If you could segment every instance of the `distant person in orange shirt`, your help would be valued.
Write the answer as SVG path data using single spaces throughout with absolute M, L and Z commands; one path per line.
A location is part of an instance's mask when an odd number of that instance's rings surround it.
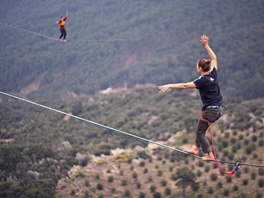
M 68 17 L 68 12 L 66 12 L 65 16 L 61 16 L 59 21 L 55 22 L 59 25 L 60 29 L 60 32 L 61 34 L 58 40 L 61 41 L 66 42 L 66 36 L 67 34 L 65 28 L 65 24 Z

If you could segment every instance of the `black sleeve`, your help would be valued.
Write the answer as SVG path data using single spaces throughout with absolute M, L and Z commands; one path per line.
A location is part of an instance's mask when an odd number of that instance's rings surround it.
M 217 71 L 215 67 L 214 67 L 212 71 L 211 70 L 210 74 L 213 78 L 217 79 Z
M 204 84 L 204 79 L 201 75 L 200 77 L 193 81 L 193 82 L 196 86 L 197 89 L 200 89 Z

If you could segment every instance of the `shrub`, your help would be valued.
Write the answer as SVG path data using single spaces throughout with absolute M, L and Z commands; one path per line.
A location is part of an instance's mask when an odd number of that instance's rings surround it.
M 216 173 L 212 173 L 210 176 L 210 177 L 212 181 L 216 181 L 218 177 Z
M 161 177 L 163 174 L 163 173 L 160 169 L 157 173 L 157 176 Z
M 169 159 L 170 154 L 167 152 L 165 154 L 164 152 L 164 157 L 165 159 Z
M 226 182 L 228 183 L 232 183 L 232 177 L 230 176 L 226 176 Z
M 244 136 L 242 134 L 240 135 L 239 136 L 239 140 L 243 140 Z
M 262 198 L 262 193 L 257 192 L 259 193 L 256 194 L 256 198 Z
M 237 141 L 237 139 L 235 138 L 231 138 L 230 142 L 233 144 L 235 144 Z
M 213 194 L 213 189 L 214 188 L 210 187 L 208 189 L 208 194 Z
M 169 188 L 165 188 L 164 191 L 164 195 L 167 196 L 171 194 L 171 189 Z
M 203 161 L 199 161 L 198 164 L 199 167 L 203 167 L 204 166 L 204 162 Z
M 139 194 L 139 198 L 145 198 L 145 193 L 144 192 L 140 192 Z
M 228 156 L 229 152 L 226 150 L 223 151 L 223 156 L 226 156 L 224 157 Z
M 253 142 L 256 142 L 258 138 L 257 137 L 256 135 L 253 135 L 251 139 Z
M 171 166 L 169 169 L 170 173 L 171 172 L 173 171 L 173 167 Z
M 199 188 L 199 184 L 195 182 L 191 184 L 191 187 L 193 191 L 197 191 Z
M 249 145 L 249 140 L 247 139 L 244 140 L 244 145 Z
M 253 149 L 251 145 L 250 145 L 246 147 L 245 150 L 246 154 L 249 155 L 252 153 Z
M 150 188 L 150 192 L 154 193 L 156 190 L 156 186 L 155 185 L 151 185 Z
M 136 188 L 139 189 L 141 188 L 141 184 L 140 183 L 136 183 Z
M 146 167 L 144 170 L 144 174 L 148 173 L 148 169 Z
M 84 185 L 87 187 L 91 186 L 90 185 L 89 181 L 87 179 L 84 181 Z
M 123 170 L 120 170 L 119 173 L 122 177 L 123 175 Z
M 115 180 L 114 179 L 113 176 L 109 176 L 108 178 L 108 182 L 111 183 Z
M 95 179 L 100 179 L 100 175 L 98 174 L 96 174 Z
M 198 170 L 196 175 L 199 177 L 203 174 L 202 173 L 200 170 Z
M 232 161 L 234 158 L 234 154 L 230 153 L 228 156 L 228 159 Z
M 258 158 L 258 154 L 257 153 L 253 153 L 253 159 L 257 159 Z
M 89 192 L 87 191 L 85 191 L 83 197 L 85 198 L 89 198 L 90 196 Z
M 116 191 L 116 188 L 112 188 L 111 191 L 113 193 L 117 192 Z
M 144 159 L 148 159 L 150 156 L 148 154 L 147 155 L 145 151 L 140 151 L 140 153 L 139 151 L 137 155 L 141 158 Z
M 130 197 L 131 194 L 129 190 L 125 190 L 124 195 L 126 197 Z
M 72 196 L 76 194 L 76 191 L 73 189 L 72 189 L 70 194 L 72 195 Z
M 183 144 L 187 144 L 188 143 L 188 139 L 187 138 L 183 138 L 182 141 Z
M 163 185 L 163 187 L 167 185 L 167 181 L 165 180 L 161 180 L 160 183 L 162 187 Z
M 123 179 L 121 183 L 122 186 L 126 186 L 128 182 L 126 181 L 128 180 Z
M 204 196 L 202 194 L 198 194 L 197 197 L 198 198 L 202 198 Z
M 98 190 L 103 190 L 104 186 L 102 185 L 104 184 L 98 183 L 96 187 Z
M 258 182 L 258 186 L 262 188 L 263 186 L 264 188 L 264 179 L 259 179 Z
M 140 167 L 144 167 L 145 166 L 145 162 L 143 161 L 142 160 L 139 164 Z
M 248 184 L 248 179 L 244 179 L 242 182 L 244 186 L 247 186 Z
M 230 191 L 227 189 L 226 188 L 223 192 L 223 195 L 227 197 L 229 195 Z
M 256 179 L 256 173 L 254 172 L 252 173 L 251 174 L 251 179 L 254 180 Z
M 238 149 L 236 145 L 236 144 L 232 146 L 232 152 L 235 153 L 236 153 Z
M 217 184 L 217 188 L 222 188 L 223 186 L 221 181 L 220 180 Z
M 162 197 L 160 192 L 156 192 L 153 194 L 153 198 L 161 198 Z
M 225 140 L 222 141 L 222 145 L 224 148 L 228 147 L 228 142 Z
M 127 160 L 128 164 L 131 164 L 133 160 L 134 159 L 129 159 Z
M 264 174 L 264 168 L 259 168 L 258 171 L 260 176 L 263 176 Z
M 234 185 L 232 189 L 233 192 L 236 191 L 240 190 L 239 189 L 237 185 Z
M 264 140 L 259 140 L 258 145 L 259 146 L 261 147 L 264 146 Z
M 212 165 L 214 169 L 218 168 L 217 164 L 215 163 L 212 164 Z
M 211 166 L 207 165 L 205 167 L 205 172 L 209 172 L 210 171 L 210 167 Z
M 135 172 L 133 172 L 132 176 L 135 180 L 138 176 L 139 175 Z

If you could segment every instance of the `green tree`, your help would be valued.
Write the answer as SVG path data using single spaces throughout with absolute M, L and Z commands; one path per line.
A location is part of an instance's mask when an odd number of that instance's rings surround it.
M 185 197 L 185 191 L 187 187 L 192 185 L 192 184 L 196 183 L 195 178 L 196 180 L 196 176 L 195 175 L 189 168 L 185 167 L 186 168 L 178 169 L 175 175 L 176 183 L 176 185 L 180 187 L 181 189 L 182 187 L 182 196 Z

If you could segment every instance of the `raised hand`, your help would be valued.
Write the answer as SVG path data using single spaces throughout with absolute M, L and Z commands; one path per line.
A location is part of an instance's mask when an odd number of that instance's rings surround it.
M 209 37 L 205 35 L 202 35 L 200 41 L 203 46 L 205 46 L 209 44 Z

